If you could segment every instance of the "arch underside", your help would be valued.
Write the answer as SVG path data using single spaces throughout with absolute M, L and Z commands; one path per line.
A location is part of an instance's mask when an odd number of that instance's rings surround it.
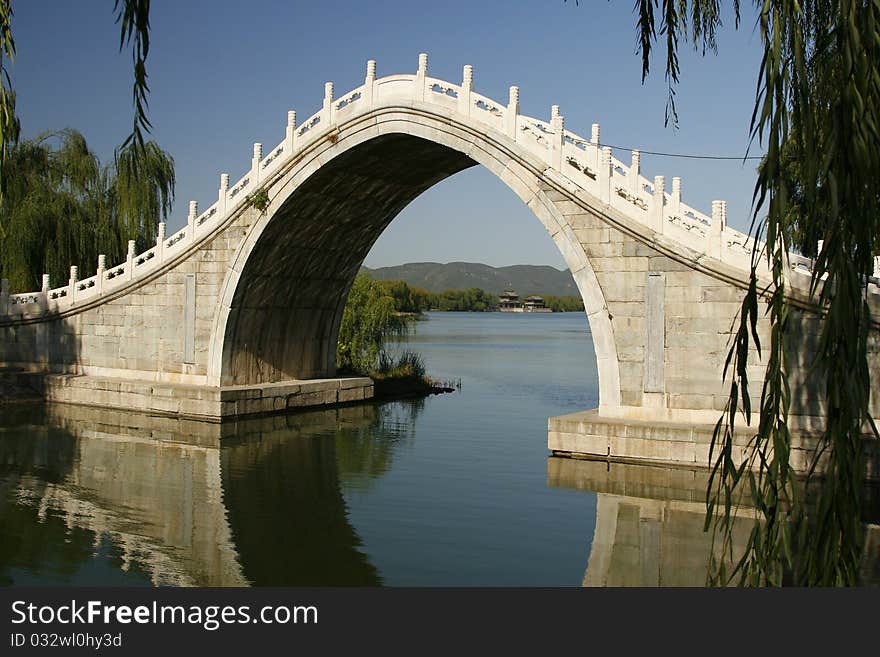
M 254 384 L 335 376 L 335 349 L 341 315 L 352 282 L 373 244 L 402 209 L 427 189 L 451 175 L 478 163 L 454 149 L 409 134 L 385 134 L 358 145 L 327 162 L 301 184 L 272 216 L 247 259 L 233 297 L 225 330 L 222 385 Z

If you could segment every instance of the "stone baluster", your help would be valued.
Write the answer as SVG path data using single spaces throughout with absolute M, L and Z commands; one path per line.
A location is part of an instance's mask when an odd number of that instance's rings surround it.
M 40 297 L 39 302 L 41 308 L 45 311 L 48 307 L 49 294 L 50 286 L 50 274 L 42 274 L 42 281 Z
M 103 293 L 105 275 L 106 271 L 106 255 L 102 254 L 99 254 L 98 259 L 96 276 L 97 282 L 97 291 L 99 295 Z
M 229 173 L 222 173 L 220 176 L 220 186 L 218 192 L 218 212 L 225 213 L 227 206 L 229 187 Z
M 711 229 L 709 232 L 710 239 L 707 251 L 710 256 L 718 259 L 722 258 L 725 227 L 724 201 L 718 200 L 713 200 L 712 205 L 712 220 Z
M 376 76 L 376 60 L 367 60 L 367 66 L 364 86 L 363 101 L 367 109 L 373 104 Z
M 591 129 L 591 139 L 590 141 L 594 148 L 591 151 L 590 156 L 588 156 L 588 166 L 594 171 L 598 171 L 600 162 L 600 155 L 599 151 L 600 145 L 600 125 L 597 123 L 593 123 Z
M 505 117 L 505 131 L 508 136 L 516 140 L 517 136 L 517 127 L 519 111 L 519 86 L 511 86 L 509 90 L 509 100 Z
M 471 116 L 472 103 L 473 81 L 473 69 L 472 65 L 464 65 L 461 88 L 459 95 L 459 102 L 458 106 L 459 112 L 467 116 Z
M 670 215 L 676 217 L 681 217 L 681 177 L 672 177 L 672 188 L 670 204 Z
M 628 175 L 628 184 L 630 193 L 636 198 L 641 198 L 640 179 L 640 151 L 636 150 L 633 150 L 631 156 L 631 163 Z
M 426 80 L 428 71 L 428 55 L 425 53 L 420 53 L 418 59 L 418 67 L 413 85 L 413 99 L 417 101 L 424 101 L 426 89 L 427 84 Z
M 610 203 L 611 197 L 612 163 L 612 155 L 610 147 L 605 147 L 601 149 L 600 157 L 600 161 L 598 165 L 598 171 L 597 180 L 599 184 L 599 197 L 602 202 L 607 204 Z
M 125 269 L 129 282 L 134 276 L 134 263 L 136 243 L 135 240 L 128 240 L 127 247 L 126 265 Z
M 659 175 L 654 178 L 652 205 L 652 222 L 654 230 L 662 234 L 664 232 L 665 216 L 665 206 L 666 202 L 665 193 L 665 176 Z
M 166 223 L 161 221 L 158 225 L 158 232 L 156 246 L 157 252 L 156 256 L 159 263 L 164 261 L 164 256 L 166 232 Z
M 561 116 L 558 104 L 551 106 L 551 126 L 554 132 L 553 138 L 551 143 L 550 164 L 558 171 L 563 172 L 564 128 L 564 117 Z
M 261 175 L 260 164 L 262 157 L 262 144 L 257 142 L 253 144 L 253 151 L 250 181 L 251 185 L 255 186 L 259 184 Z
M 876 278 L 880 278 L 880 256 L 874 256 L 873 276 Z
M 4 278 L 0 280 L 0 315 L 9 315 L 9 283 L 8 279 Z
M 565 148 L 565 118 L 559 112 L 559 105 L 550 105 L 550 125 L 553 129 L 553 139 L 551 142 L 550 165 L 557 170 L 564 173 L 562 165 L 565 160 L 563 155 Z
M 289 110 L 287 114 L 287 122 L 285 140 L 285 148 L 288 157 L 291 156 L 294 151 L 296 144 L 296 110 Z
M 326 82 L 324 86 L 324 94 L 322 111 L 323 119 L 326 122 L 327 126 L 332 126 L 335 122 L 335 111 L 333 106 L 334 94 L 334 86 L 333 82 Z
M 198 202 L 194 200 L 189 201 L 189 206 L 187 220 L 187 237 L 190 242 L 194 241 L 195 235 L 195 220 L 198 214 Z
M 75 300 L 77 291 L 76 289 L 78 280 L 78 267 L 74 265 L 70 267 L 70 271 L 68 287 L 68 296 L 72 304 Z

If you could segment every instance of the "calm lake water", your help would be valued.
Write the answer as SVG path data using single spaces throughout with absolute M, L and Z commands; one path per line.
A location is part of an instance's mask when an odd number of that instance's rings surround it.
M 705 474 L 695 471 L 551 458 L 546 447 L 548 417 L 598 405 L 596 364 L 586 320 L 582 314 L 431 313 L 402 347 L 420 351 L 435 378 L 461 381 L 460 391 L 419 400 L 328 409 L 217 425 L 68 406 L 5 407 L 0 422 L 0 580 L 3 584 L 142 585 L 514 585 L 539 586 L 703 584 L 709 547 L 702 529 Z

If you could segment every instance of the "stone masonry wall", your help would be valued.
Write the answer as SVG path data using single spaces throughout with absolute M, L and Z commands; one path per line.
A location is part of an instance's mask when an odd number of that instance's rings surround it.
M 240 214 L 234 222 L 171 269 L 124 295 L 67 317 L 32 323 L 0 326 L 0 361 L 7 365 L 46 371 L 123 377 L 179 383 L 205 384 L 210 339 L 221 287 L 233 254 L 257 214 L 257 210 L 249 209 Z M 192 322 L 187 322 L 184 304 L 186 275 L 195 275 L 194 313 Z M 195 341 L 190 363 L 184 360 L 185 335 L 188 330 Z

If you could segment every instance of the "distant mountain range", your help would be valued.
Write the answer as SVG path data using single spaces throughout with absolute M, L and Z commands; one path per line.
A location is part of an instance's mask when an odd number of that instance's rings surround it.
M 363 266 L 362 271 L 366 271 L 378 280 L 402 280 L 412 286 L 422 288 L 432 292 L 441 292 L 452 289 L 480 288 L 495 295 L 507 290 L 513 290 L 522 297 L 534 295 L 580 296 L 569 269 L 560 270 L 550 266 L 516 265 L 497 268 L 479 263 L 454 262 L 445 264 L 429 262 L 423 262 L 371 269 Z

